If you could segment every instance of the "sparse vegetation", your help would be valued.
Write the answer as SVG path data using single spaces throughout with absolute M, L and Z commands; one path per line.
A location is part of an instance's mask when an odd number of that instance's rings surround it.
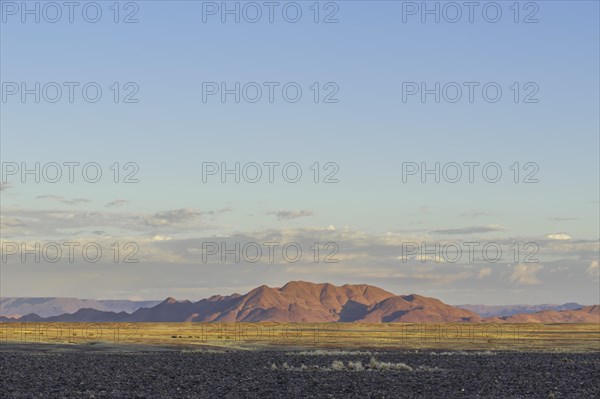
M 271 370 L 278 370 L 301 371 L 311 370 L 318 371 L 348 371 L 352 372 L 373 371 L 413 371 L 413 368 L 404 363 L 381 362 L 372 357 L 370 361 L 367 365 L 363 365 L 362 361 L 349 361 L 346 363 L 340 360 L 335 360 L 332 362 L 330 367 L 308 366 L 302 364 L 298 367 L 289 366 L 287 362 L 282 364 L 281 368 L 275 363 L 271 364 Z M 423 366 L 418 370 L 423 371 L 433 371 L 438 369 L 436 368 L 428 368 Z
M 180 352 L 182 353 L 191 353 L 210 354 L 222 354 L 227 352 L 223 350 L 207 349 L 185 349 Z
M 338 360 L 334 360 L 332 363 L 331 368 L 332 370 L 337 371 L 341 371 L 345 369 L 345 367 L 343 361 Z
M 459 350 L 461 351 L 455 351 L 435 352 L 431 352 L 431 355 L 436 356 L 451 356 L 460 355 L 464 356 L 471 355 L 494 355 L 497 353 L 489 350 L 485 351 L 465 351 Z
M 371 355 L 376 353 L 369 351 L 357 351 L 335 350 L 315 350 L 313 351 L 308 351 L 290 352 L 290 354 L 306 356 L 352 356 Z
M 372 357 L 369 364 L 369 369 L 383 371 L 392 370 L 407 371 L 411 371 L 414 369 L 404 363 L 381 362 Z
M 355 371 L 363 371 L 364 369 L 364 368 L 361 361 L 355 361 L 357 362 L 349 361 L 348 362 L 348 370 Z

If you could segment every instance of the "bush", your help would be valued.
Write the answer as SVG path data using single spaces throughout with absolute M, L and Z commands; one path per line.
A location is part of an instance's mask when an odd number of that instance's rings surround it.
M 350 361 L 348 363 L 348 369 L 352 371 L 363 371 L 364 369 L 364 368 L 361 361 L 354 362 Z
M 372 357 L 368 365 L 368 369 L 382 371 L 392 370 L 405 371 L 411 371 L 414 369 L 404 363 L 381 362 Z
M 331 369 L 336 371 L 340 371 L 345 369 L 343 361 L 335 360 L 332 362 Z

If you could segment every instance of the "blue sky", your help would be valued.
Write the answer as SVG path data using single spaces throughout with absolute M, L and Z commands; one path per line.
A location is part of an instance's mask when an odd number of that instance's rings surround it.
M 304 15 L 298 23 L 288 23 L 276 11 L 274 23 L 221 22 L 218 15 L 202 20 L 203 1 L 137 1 L 136 24 L 114 23 L 110 2 L 100 2 L 104 17 L 96 24 L 88 23 L 76 11 L 74 23 L 20 22 L 20 14 L 3 16 L 1 27 L 1 81 L 6 82 L 97 82 L 104 89 L 101 102 L 91 104 L 77 96 L 74 102 L 21 102 L 17 94 L 2 102 L 1 162 L 98 162 L 106 174 L 111 163 L 137 163 L 139 184 L 116 184 L 107 179 L 97 183 L 22 183 L 11 176 L 2 191 L 3 241 L 101 240 L 139 242 L 141 263 L 127 268 L 122 265 L 41 265 L 3 264 L 2 294 L 8 296 L 69 296 L 162 298 L 169 295 L 197 299 L 215 293 L 239 292 L 258 284 L 282 285 L 289 280 L 374 283 L 397 293 L 419 292 L 453 303 L 598 302 L 599 178 L 599 7 L 596 1 L 537 1 L 536 23 L 521 22 L 534 9 L 520 2 L 519 24 L 513 21 L 512 2 L 498 2 L 503 13 L 498 23 L 488 23 L 476 9 L 474 22 L 421 22 L 418 15 L 401 19 L 408 2 L 348 1 L 320 4 L 320 18 L 337 7 L 337 23 L 314 23 L 311 2 L 298 2 Z M 173 253 L 190 251 L 211 236 L 259 239 L 267 235 L 290 241 L 338 242 L 340 262 L 334 265 L 284 265 L 241 264 L 232 272 L 223 264 L 201 264 Z M 541 264 L 478 262 L 452 265 L 393 262 L 400 242 L 444 242 L 448 240 L 537 243 Z M 202 183 L 202 162 L 272 162 L 301 164 L 304 178 L 299 182 L 221 183 L 217 177 Z M 287 103 L 278 95 L 273 102 L 202 101 L 202 82 L 280 82 L 297 82 L 304 91 L 299 103 Z M 502 166 L 503 180 L 490 184 L 477 175 L 474 183 L 424 183 L 416 176 L 402 182 L 402 163 L 495 162 Z M 402 101 L 403 82 L 442 82 L 497 83 L 504 92 L 499 102 L 487 103 L 476 88 L 474 102 L 420 101 L 418 95 Z M 311 164 L 336 163 L 338 184 L 312 183 Z M 111 83 L 136 83 L 138 103 L 113 103 Z M 510 165 L 536 163 L 538 184 L 513 183 Z M 337 84 L 339 103 L 314 103 L 309 86 L 318 81 L 323 94 L 328 81 Z M 510 86 L 517 82 L 522 96 L 529 92 L 525 84 L 536 83 L 538 103 L 514 102 Z M 389 253 L 380 247 L 394 237 Z M 88 276 L 98 283 L 89 288 Z M 158 244 L 154 237 L 170 237 Z M 173 267 L 182 269 L 171 279 Z

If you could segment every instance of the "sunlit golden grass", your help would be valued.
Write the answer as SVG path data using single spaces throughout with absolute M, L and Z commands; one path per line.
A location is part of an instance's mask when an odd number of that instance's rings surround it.
M 535 323 L 517 324 L 461 323 L 273 323 L 0 323 L 0 342 L 28 342 L 85 344 L 103 342 L 107 343 L 173 346 L 190 349 L 208 347 L 218 347 L 234 349 L 253 349 L 276 346 L 291 347 L 357 349 L 361 348 L 388 349 L 485 350 L 600 351 L 600 325 L 591 323 L 547 324 Z

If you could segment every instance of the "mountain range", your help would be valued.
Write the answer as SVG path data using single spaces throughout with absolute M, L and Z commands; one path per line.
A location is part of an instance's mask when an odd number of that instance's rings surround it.
M 474 305 L 467 304 L 463 305 L 456 305 L 457 307 L 475 312 L 476 313 L 483 317 L 501 317 L 510 316 L 521 313 L 535 313 L 547 310 L 553 310 L 557 311 L 568 310 L 574 310 L 582 308 L 584 305 L 572 302 L 571 303 L 559 304 L 520 305 L 480 305 L 482 304 Z
M 582 322 L 600 322 L 600 305 L 584 306 L 574 309 L 546 309 L 533 313 L 519 313 L 485 318 L 470 309 L 448 305 L 437 299 L 414 294 L 406 295 L 396 295 L 383 289 L 366 284 L 337 286 L 327 283 L 319 284 L 301 281 L 292 281 L 280 288 L 273 288 L 263 285 L 243 295 L 235 294 L 224 296 L 217 295 L 196 302 L 178 301 L 173 298 L 168 298 L 161 302 L 151 301 L 140 302 L 130 301 L 94 301 L 89 303 L 104 309 L 86 307 L 56 315 L 43 315 L 31 313 L 16 318 L 4 310 L 0 314 L 0 321 L 36 322 L 40 321 L 57 322 L 268 322 L 367 322 L 371 323 L 388 322 Z M 27 309 L 31 304 L 31 299 L 21 298 L 21 302 L 14 298 L 2 299 L 3 309 Z M 51 298 L 38 298 L 44 303 L 54 303 Z M 119 306 L 126 306 L 129 311 L 119 310 Z M 77 307 L 87 302 L 76 302 Z
M 42 317 L 47 317 L 56 316 L 67 313 L 74 313 L 81 309 L 87 308 L 110 312 L 126 312 L 131 313 L 142 307 L 152 307 L 162 302 L 157 300 L 153 301 L 110 300 L 81 299 L 77 298 L 46 297 L 34 298 L 30 297 L 20 298 L 7 298 L 0 298 L 0 315 L 10 317 L 20 317 L 23 315 L 34 313 Z

